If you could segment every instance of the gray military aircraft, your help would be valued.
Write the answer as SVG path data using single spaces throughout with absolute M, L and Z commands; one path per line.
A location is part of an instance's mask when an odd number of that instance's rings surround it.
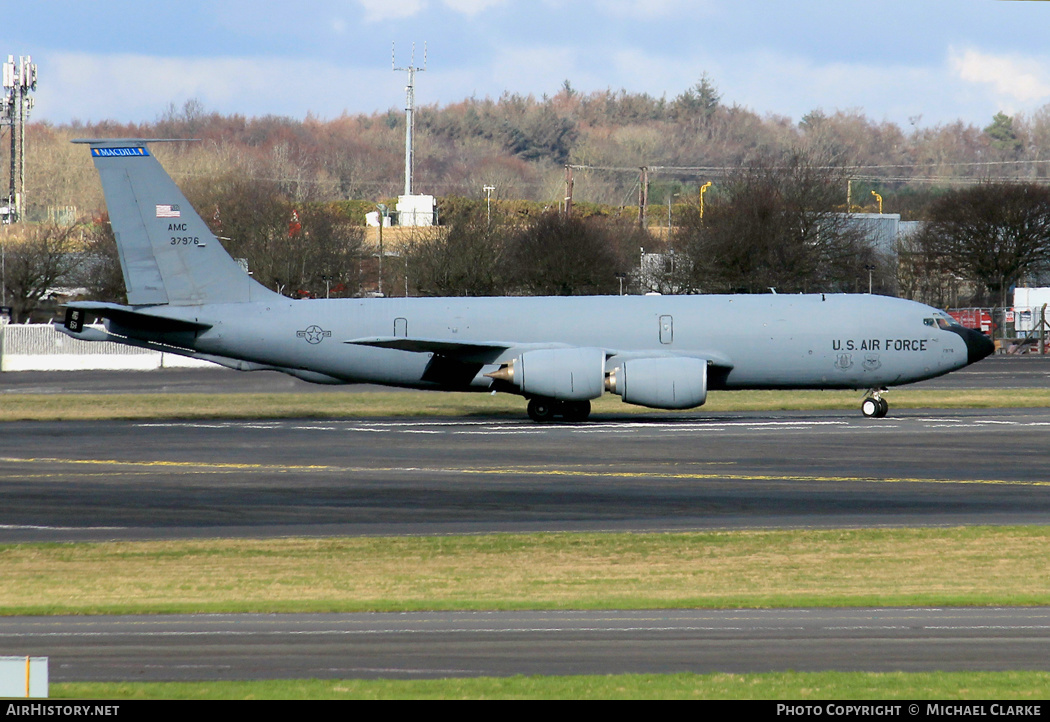
M 703 405 L 710 389 L 866 389 L 861 411 L 868 417 L 883 417 L 889 408 L 881 393 L 890 387 L 935 377 L 975 362 L 993 352 L 993 343 L 982 333 L 962 327 L 944 312 L 918 303 L 884 296 L 842 294 L 467 298 L 292 299 L 271 291 L 249 277 L 229 255 L 151 153 L 148 139 L 74 140 L 88 145 L 101 179 L 126 285 L 128 305 L 94 302 L 68 303 L 62 331 L 75 338 L 114 342 L 204 359 L 238 370 L 276 370 L 311 382 L 336 384 L 369 383 L 419 389 L 508 392 L 528 398 L 528 415 L 535 421 L 587 419 L 591 401 L 609 390 L 627 403 L 661 409 L 685 409 Z M 104 319 L 104 330 L 86 325 L 91 316 Z

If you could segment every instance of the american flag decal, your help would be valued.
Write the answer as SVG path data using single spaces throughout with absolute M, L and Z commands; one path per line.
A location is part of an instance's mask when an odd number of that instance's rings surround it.
M 178 218 L 182 216 L 178 205 L 174 205 L 156 204 L 156 218 Z

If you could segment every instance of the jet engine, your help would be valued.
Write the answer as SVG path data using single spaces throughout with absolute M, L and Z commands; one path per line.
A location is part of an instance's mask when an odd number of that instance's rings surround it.
M 705 403 L 707 391 L 707 362 L 703 359 L 683 357 L 626 359 L 607 376 L 605 386 L 611 392 L 621 396 L 624 402 L 653 408 L 672 409 L 683 409 L 696 407 Z
M 565 401 L 572 400 L 590 400 L 603 395 L 605 352 L 597 348 L 559 348 L 527 351 L 500 369 L 487 375 L 492 378 L 512 383 L 519 388 L 524 395 L 543 397 Z

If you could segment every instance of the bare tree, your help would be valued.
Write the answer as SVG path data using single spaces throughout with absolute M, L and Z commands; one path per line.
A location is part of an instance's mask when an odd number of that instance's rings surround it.
M 1044 269 L 1050 262 L 1050 188 L 1035 184 L 996 182 L 948 192 L 931 205 L 921 241 L 925 253 L 941 259 L 949 270 L 974 282 L 985 291 L 975 300 L 1006 306 L 1008 290 L 1028 274 Z
M 27 320 L 52 290 L 68 282 L 81 260 L 81 255 L 75 252 L 82 229 L 81 225 L 63 226 L 49 224 L 22 224 L 13 227 L 14 231 L 4 240 L 6 289 L 12 310 L 12 320 L 17 323 Z
M 364 228 L 354 224 L 334 206 L 326 204 L 311 204 L 296 212 L 301 221 L 300 242 L 291 246 L 301 254 L 301 285 L 311 296 L 353 296 L 358 292 L 360 284 L 358 269 L 364 238 Z
M 510 287 L 529 295 L 585 295 L 618 293 L 619 283 L 617 275 L 626 272 L 627 266 L 613 226 L 597 218 L 585 219 L 548 212 L 523 227 L 510 239 L 508 251 L 504 257 L 506 273 Z
M 867 278 L 860 230 L 850 223 L 842 205 L 846 186 L 846 170 L 827 166 L 799 151 L 784 159 L 767 159 L 753 164 L 723 181 L 709 197 L 703 219 L 696 208 L 678 222 L 673 244 L 690 258 L 695 288 L 707 292 L 766 292 L 771 288 L 786 292 L 854 290 L 860 276 Z
M 188 194 L 232 257 L 245 258 L 255 279 L 264 285 L 289 295 L 325 296 L 334 284 L 342 295 L 352 295 L 358 288 L 357 266 L 363 241 L 364 229 L 354 224 L 335 207 L 321 203 L 294 204 L 283 196 L 276 182 L 239 177 L 228 177 L 215 181 L 201 181 L 188 188 Z
M 444 217 L 445 226 L 438 234 L 416 238 L 407 248 L 408 260 L 415 286 L 420 294 L 438 296 L 486 296 L 502 294 L 501 259 L 508 229 L 502 214 L 498 213 L 490 220 L 484 204 L 480 203 L 469 207 L 460 207 Z
M 275 290 L 283 290 L 282 286 L 296 285 L 289 276 L 290 254 L 286 253 L 291 215 L 288 205 L 284 203 L 275 182 L 230 175 L 216 180 L 202 179 L 189 185 L 185 191 L 193 206 L 201 210 L 203 216 L 230 254 L 236 258 L 245 258 L 256 280 Z
M 79 284 L 88 289 L 88 296 L 93 300 L 121 303 L 126 302 L 126 290 L 117 247 L 109 219 L 108 213 L 102 213 L 92 222 L 86 225 L 84 237 L 85 244 L 82 262 L 78 270 Z

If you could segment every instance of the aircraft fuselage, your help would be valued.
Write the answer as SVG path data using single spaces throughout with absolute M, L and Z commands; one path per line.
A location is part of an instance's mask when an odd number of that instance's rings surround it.
M 468 379 L 425 378 L 436 354 L 375 347 L 346 342 L 374 338 L 446 339 L 464 344 L 505 340 L 514 347 L 532 343 L 608 349 L 610 370 L 622 357 L 663 355 L 705 358 L 722 371 L 710 375 L 711 389 L 865 389 L 904 384 L 934 377 L 962 367 L 972 360 L 965 335 L 928 322 L 938 311 L 911 301 L 873 295 L 760 295 L 467 298 L 417 298 L 296 300 L 149 309 L 158 315 L 214 324 L 209 330 L 183 340 L 185 347 L 205 354 L 248 361 L 259 365 L 315 372 L 346 383 L 365 382 L 417 388 L 489 389 L 493 383 L 479 371 Z M 512 349 L 483 360 L 484 372 L 507 361 L 517 353 Z

